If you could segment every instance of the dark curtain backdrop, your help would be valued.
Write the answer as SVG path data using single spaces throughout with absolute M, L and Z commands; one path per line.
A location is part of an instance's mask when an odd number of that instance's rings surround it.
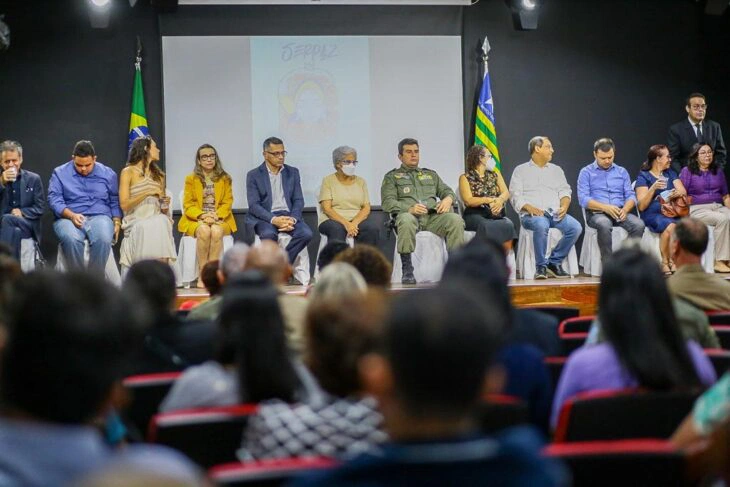
M 526 144 L 532 135 L 549 135 L 556 146 L 555 162 L 562 165 L 573 187 L 580 168 L 592 160 L 591 147 L 596 138 L 609 135 L 617 142 L 617 161 L 635 174 L 650 144 L 665 142 L 668 125 L 684 117 L 684 96 L 697 89 L 708 95 L 709 117 L 721 123 L 730 139 L 730 93 L 726 86 L 730 71 L 730 22 L 727 17 L 706 17 L 700 4 L 687 0 L 546 0 L 537 32 L 517 32 L 512 27 L 510 14 L 503 0 L 482 0 L 471 7 L 321 6 L 180 7 L 176 13 L 157 15 L 145 0 L 132 9 L 126 0 L 114 0 L 110 29 L 94 30 L 89 25 L 86 0 L 1 0 L 0 9 L 12 31 L 12 49 L 0 54 L 0 107 L 0 139 L 18 139 L 24 146 L 24 167 L 39 173 L 46 183 L 54 166 L 68 160 L 75 141 L 84 138 L 94 141 L 100 160 L 119 170 L 124 164 L 132 85 L 136 35 L 144 45 L 143 71 L 147 114 L 152 134 L 163 140 L 160 35 L 275 35 L 279 34 L 356 35 L 463 35 L 465 147 L 472 143 L 474 108 L 481 77 L 479 50 L 484 34 L 491 40 L 490 67 L 500 149 L 507 179 L 516 165 L 528 159 Z M 44 217 L 43 250 L 53 261 L 57 242 L 53 234 L 51 215 Z M 387 255 L 392 255 L 392 241 L 382 245 Z M 575 201 L 570 213 L 581 217 Z M 316 240 L 310 246 L 312 261 L 316 252 Z M 313 226 L 316 217 L 312 214 L 306 218 Z

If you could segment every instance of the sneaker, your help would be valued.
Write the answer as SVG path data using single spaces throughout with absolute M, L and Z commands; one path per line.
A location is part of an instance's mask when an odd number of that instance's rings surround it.
M 547 273 L 546 266 L 537 266 L 536 271 L 534 277 L 534 279 L 547 279 L 548 277 Z
M 546 268 L 548 275 L 551 277 L 562 279 L 571 277 L 567 272 L 566 273 L 560 264 L 547 264 Z

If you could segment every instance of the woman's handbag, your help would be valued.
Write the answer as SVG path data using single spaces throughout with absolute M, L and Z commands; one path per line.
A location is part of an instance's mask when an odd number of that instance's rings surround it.
M 670 195 L 668 201 L 664 199 L 661 195 L 658 198 L 662 215 L 671 218 L 684 217 L 689 216 L 689 208 L 692 203 L 692 197 L 684 194 L 673 195 L 675 196 Z

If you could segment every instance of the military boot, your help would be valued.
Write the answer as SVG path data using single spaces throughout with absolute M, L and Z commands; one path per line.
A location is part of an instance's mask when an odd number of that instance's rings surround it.
M 411 253 L 401 253 L 402 269 L 402 284 L 415 284 L 417 283 L 413 273 L 414 269 L 411 260 Z

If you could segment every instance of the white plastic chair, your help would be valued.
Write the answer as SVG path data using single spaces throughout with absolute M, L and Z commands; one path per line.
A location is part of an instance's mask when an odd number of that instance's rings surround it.
M 660 241 L 660 234 L 653 232 L 646 227 L 642 239 L 642 247 L 649 253 L 656 258 L 658 262 L 661 262 Z M 708 230 L 708 245 L 706 251 L 702 254 L 701 261 L 702 266 L 707 273 L 714 273 L 714 244 L 715 240 L 714 233 L 714 228 L 711 226 L 707 226 Z
M 411 255 L 412 264 L 414 269 L 414 277 L 418 283 L 439 282 L 448 256 L 445 239 L 431 232 L 423 230 L 416 233 L 416 243 L 415 250 Z M 401 283 L 402 277 L 402 264 L 400 255 L 397 250 L 397 244 L 398 238 L 396 233 L 396 244 L 394 252 L 393 265 L 393 269 L 391 279 L 391 283 Z
M 509 279 L 513 280 L 516 279 L 516 258 L 514 250 L 512 248 L 506 257 L 506 264 L 510 272 Z M 469 242 L 476 236 L 476 232 L 472 231 L 464 231 L 464 242 L 465 244 Z
M 598 278 L 602 272 L 602 267 L 600 251 L 597 240 L 597 230 L 587 225 L 585 210 L 583 207 L 582 211 L 584 222 L 584 235 L 579 264 L 582 266 L 585 273 Z M 614 226 L 611 233 L 612 239 L 612 251 L 618 250 L 624 240 L 628 238 L 628 232 L 620 227 Z
M 311 278 L 310 267 L 310 262 L 308 250 L 306 245 L 296 258 L 293 267 L 293 277 L 305 286 L 309 284 Z M 277 243 L 282 249 L 286 249 L 292 237 L 289 233 L 283 232 L 279 232 Z M 254 246 L 260 245 L 261 241 L 260 237 L 256 235 L 254 241 Z
M 516 273 L 523 279 L 533 279 L 536 271 L 536 261 L 533 242 L 533 231 L 526 229 L 521 226 L 519 234 L 516 257 Z M 579 274 L 578 261 L 575 246 L 572 246 L 567 257 L 563 260 L 562 265 L 565 271 L 572 277 Z M 557 228 L 550 228 L 548 232 L 548 239 L 545 257 L 549 256 L 552 251 L 562 239 L 563 235 Z
M 121 286 L 122 281 L 120 272 L 115 261 L 113 250 L 111 250 L 105 266 L 105 277 L 108 281 L 117 286 Z M 61 244 L 58 245 L 57 253 L 56 270 L 63 272 L 68 268 L 65 257 L 62 250 Z M 89 243 L 86 239 L 84 246 L 84 263 L 88 265 L 89 255 Z
M 178 255 L 176 263 L 177 270 L 176 274 L 177 278 L 177 287 L 189 288 L 192 282 L 196 280 L 199 276 L 199 271 L 197 259 L 197 240 L 194 236 L 182 235 L 180 241 L 178 249 Z M 234 239 L 232 235 L 224 235 L 222 241 L 222 249 L 219 258 L 234 244 Z M 180 204 L 182 209 L 184 191 L 180 191 Z
M 317 278 L 318 279 L 320 271 L 319 267 L 316 263 L 323 248 L 327 245 L 328 241 L 328 237 L 320 232 L 320 241 L 318 249 L 315 264 L 314 278 L 316 282 Z M 351 248 L 354 247 L 354 238 L 350 236 L 347 236 L 345 241 Z M 318 202 L 316 205 L 317 216 L 317 220 L 319 223 L 319 219 L 322 212 L 321 204 Z M 320 188 L 318 188 L 316 194 L 319 195 L 320 193 Z
M 20 263 L 22 272 L 26 273 L 31 272 L 35 269 L 35 240 L 32 238 L 26 238 L 21 240 L 20 245 L 21 245 L 20 252 Z

